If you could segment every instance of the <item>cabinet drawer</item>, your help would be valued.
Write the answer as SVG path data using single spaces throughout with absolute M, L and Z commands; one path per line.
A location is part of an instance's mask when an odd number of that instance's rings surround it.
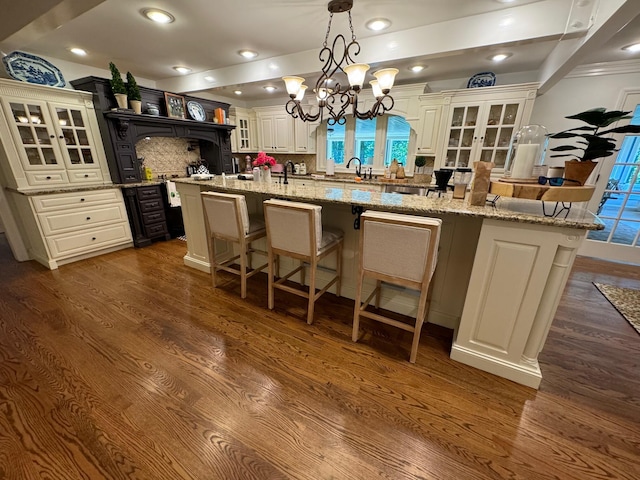
M 141 211 L 143 213 L 153 212 L 164 209 L 162 200 L 159 198 L 154 200 L 143 200 L 139 202 Z
M 82 231 L 47 237 L 47 243 L 49 247 L 52 258 L 57 258 L 91 252 L 99 249 L 126 243 L 131 241 L 130 231 L 126 222 L 118 224 Z
M 102 182 L 103 178 L 102 173 L 99 169 L 94 169 L 90 170 L 80 170 L 76 171 L 74 170 L 68 171 L 69 179 L 71 183 L 94 182 Z
M 145 225 L 145 229 L 147 233 L 147 238 L 151 238 L 168 234 L 168 228 L 166 222 L 159 223 L 150 225 Z
M 167 221 L 165 216 L 164 211 L 156 211 L 158 212 L 153 212 L 145 213 L 142 215 L 143 219 L 143 224 L 147 225 L 155 223 Z
M 45 195 L 32 197 L 32 201 L 36 212 L 46 212 L 64 209 L 101 205 L 111 203 L 122 202 L 120 190 L 116 189 L 110 189 L 108 190 L 102 190 L 79 192 L 60 194 Z
M 67 174 L 65 171 L 57 171 L 53 172 L 24 172 L 28 183 L 33 186 L 44 186 L 61 185 L 68 184 L 69 182 Z
M 159 198 L 161 197 L 161 192 L 159 186 L 151 186 L 147 187 L 139 187 L 137 190 L 138 199 L 142 201 L 143 200 Z
M 38 214 L 44 235 L 51 235 L 63 233 L 79 229 L 85 227 L 94 227 L 114 223 L 118 223 L 127 221 L 127 216 L 124 206 L 121 202 L 120 204 L 107 205 L 89 209 L 71 210 L 65 210 L 61 212 L 50 212 Z

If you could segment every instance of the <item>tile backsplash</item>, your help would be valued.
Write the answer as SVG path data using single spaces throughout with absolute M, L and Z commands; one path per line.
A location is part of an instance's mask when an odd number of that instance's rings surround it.
M 196 162 L 200 159 L 200 152 L 198 142 L 182 138 L 154 137 L 141 140 L 136 144 L 136 153 L 138 158 L 144 157 L 144 166 L 151 168 L 154 178 L 163 175 L 170 177 L 173 175 L 178 175 L 182 177 L 186 176 L 186 166 L 191 163 Z

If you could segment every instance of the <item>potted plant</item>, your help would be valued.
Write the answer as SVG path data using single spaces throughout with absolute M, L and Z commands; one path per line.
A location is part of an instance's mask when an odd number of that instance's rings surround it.
M 607 112 L 605 108 L 601 107 L 588 110 L 565 118 L 579 120 L 589 125 L 570 129 L 550 135 L 552 139 L 578 138 L 575 145 L 560 145 L 549 150 L 562 153 L 549 155 L 552 157 L 574 157 L 565 161 L 564 178 L 579 181 L 583 186 L 597 164 L 594 160 L 611 156 L 616 152 L 616 139 L 605 136 L 616 133 L 640 133 L 640 125 L 625 125 L 613 128 L 605 128 L 620 120 L 632 118 L 628 112 L 614 110 Z
M 125 85 L 123 81 L 120 73 L 118 69 L 113 62 L 109 62 L 109 67 L 111 72 L 112 78 L 110 81 L 111 89 L 116 99 L 119 108 L 127 109 L 127 91 Z
M 126 76 L 127 80 L 126 88 L 127 90 L 127 95 L 132 108 L 136 114 L 141 114 L 141 96 L 140 89 L 134 77 L 131 72 L 127 72 Z
M 423 168 L 426 164 L 426 157 L 422 156 L 416 156 L 415 161 L 415 172 L 416 174 L 420 174 L 424 173 Z

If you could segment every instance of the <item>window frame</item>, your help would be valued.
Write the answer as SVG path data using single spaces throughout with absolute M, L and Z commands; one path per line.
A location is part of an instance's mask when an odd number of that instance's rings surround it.
M 375 144 L 372 169 L 373 175 L 383 176 L 385 171 L 384 163 L 385 153 L 387 149 L 387 129 L 389 113 L 381 116 L 377 117 L 376 124 Z M 335 173 L 341 173 L 352 174 L 356 172 L 353 164 L 348 170 L 345 165 L 355 154 L 355 127 L 356 123 L 354 117 L 347 116 L 345 126 L 344 148 L 345 162 L 342 164 L 335 164 Z M 326 172 L 327 125 L 326 121 L 317 126 L 317 154 L 316 167 L 319 172 Z M 410 127 L 407 161 L 405 167 L 406 175 L 412 178 L 414 170 L 415 152 L 417 139 L 417 135 L 411 123 L 403 115 L 393 115 L 404 118 Z

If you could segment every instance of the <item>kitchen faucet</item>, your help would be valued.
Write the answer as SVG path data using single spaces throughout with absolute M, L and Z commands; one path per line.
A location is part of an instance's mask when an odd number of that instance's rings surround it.
M 292 161 L 288 161 L 285 163 L 284 170 L 284 184 L 287 185 L 288 183 L 288 178 L 287 174 L 288 166 L 291 165 L 291 172 L 293 175 L 295 171 L 295 167 Z
M 346 168 L 349 168 L 350 165 L 353 160 L 357 160 L 358 161 L 358 165 L 355 172 L 357 177 L 360 177 L 361 175 L 361 164 L 362 166 L 361 160 L 357 157 L 352 157 L 348 162 L 346 166 Z

